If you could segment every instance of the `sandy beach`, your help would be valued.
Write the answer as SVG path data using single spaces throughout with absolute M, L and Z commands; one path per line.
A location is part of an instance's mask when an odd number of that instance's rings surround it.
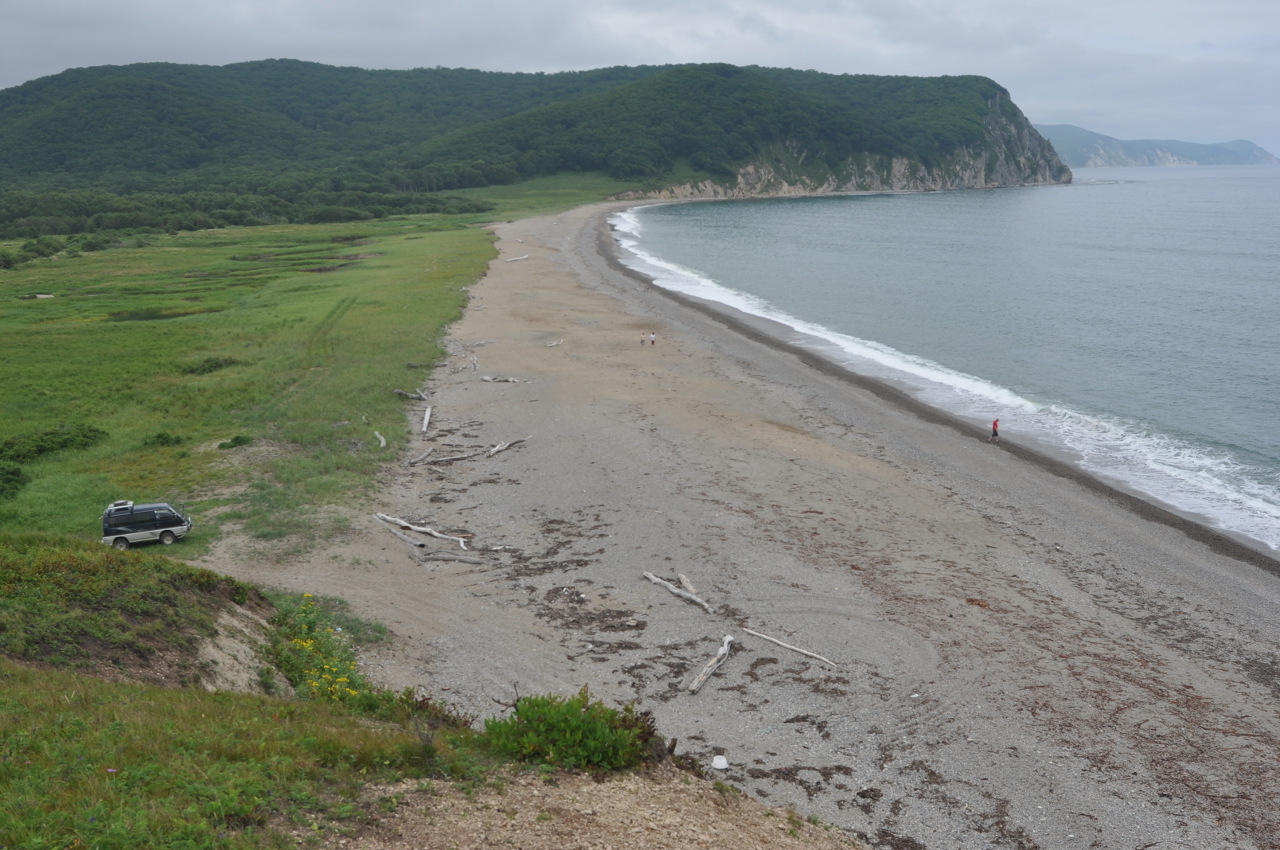
M 1271 559 L 1108 489 L 1034 454 L 1011 432 L 993 446 L 980 428 L 951 420 L 770 341 L 765 326 L 746 327 L 656 290 L 613 261 L 603 205 L 495 226 L 500 253 L 449 336 L 450 360 L 425 383 L 430 400 L 409 409 L 410 459 L 433 447 L 429 462 L 387 469 L 375 502 L 352 510 L 347 540 L 297 559 L 247 559 L 222 543 L 206 565 L 266 584 L 339 597 L 396 632 L 395 646 L 367 654 L 366 669 L 389 687 L 415 687 L 487 716 L 518 694 L 579 691 L 650 710 L 681 753 L 728 760 L 720 776 L 771 805 L 792 805 L 888 848 L 1278 848 L 1280 841 L 1280 578 Z M 467 539 L 467 550 L 446 539 L 411 548 L 372 517 L 377 511 Z M 729 658 L 696 694 L 688 686 L 730 635 Z M 645 572 L 692 589 L 709 611 L 646 579 Z M 750 634 L 748 629 L 823 657 L 831 663 Z M 520 439 L 507 450 L 447 460 Z M 427 402 L 433 407 L 429 431 L 418 434 Z M 405 390 L 424 373 L 407 371 Z

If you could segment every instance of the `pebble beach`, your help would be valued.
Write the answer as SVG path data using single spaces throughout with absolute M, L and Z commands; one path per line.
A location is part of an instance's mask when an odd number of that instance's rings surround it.
M 414 437 L 406 461 L 433 447 L 429 460 L 387 469 L 375 503 L 351 515 L 347 539 L 306 557 L 240 565 L 216 551 L 211 565 L 263 583 L 347 598 L 357 613 L 386 622 L 398 640 L 363 659 L 368 671 L 388 686 L 418 688 L 485 716 L 520 694 L 579 691 L 653 712 L 659 731 L 716 775 L 771 805 L 791 806 L 888 848 L 1280 848 L 1280 569 L 1271 557 L 1074 473 L 1002 429 L 1001 442 L 874 382 L 852 376 L 774 340 L 769 327 L 661 291 L 618 264 L 606 217 L 614 204 L 495 225 L 498 255 L 448 336 L 449 359 L 426 383 L 427 399 L 407 414 Z M 411 548 L 372 516 L 377 511 L 463 538 L 468 547 L 433 537 Z M 729 655 L 695 692 L 689 685 L 726 644 Z M 430 429 L 419 435 L 425 404 L 432 405 Z M 439 463 L 507 442 L 503 450 Z M 686 591 L 678 596 L 645 573 Z

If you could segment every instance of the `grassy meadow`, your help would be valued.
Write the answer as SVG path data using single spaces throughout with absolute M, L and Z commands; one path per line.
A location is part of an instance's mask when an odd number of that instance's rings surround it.
M 394 458 L 406 439 L 405 401 L 391 389 L 415 389 L 429 366 L 439 360 L 441 331 L 461 313 L 468 285 L 480 276 L 493 253 L 489 232 L 442 219 L 424 218 L 345 225 L 269 227 L 138 237 L 132 246 L 38 262 L 0 275 L 0 440 L 87 425 L 107 433 L 92 447 L 52 451 L 20 466 L 30 482 L 0 504 L 0 531 L 40 531 L 96 537 L 98 516 L 112 499 L 173 501 L 193 512 L 198 523 L 191 539 L 197 542 L 213 532 L 200 511 L 226 502 L 230 492 L 253 533 L 270 537 L 302 530 L 308 509 L 366 489 L 378 464 Z M 246 466 L 227 462 L 257 446 L 270 460 Z M 382 449 L 376 431 L 389 441 Z

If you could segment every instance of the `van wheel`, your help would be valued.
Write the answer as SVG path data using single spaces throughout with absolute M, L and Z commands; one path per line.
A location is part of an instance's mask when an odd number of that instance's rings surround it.
M 164 545 L 170 545 L 174 543 L 176 539 L 175 535 L 172 532 L 166 531 L 159 536 L 159 542 Z
M 113 541 L 113 547 L 119 550 L 127 550 L 130 546 L 129 541 L 125 538 L 118 538 Z

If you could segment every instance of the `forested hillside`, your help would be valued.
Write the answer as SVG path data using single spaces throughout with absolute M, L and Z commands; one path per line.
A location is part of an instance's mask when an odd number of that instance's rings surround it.
M 723 65 L 621 67 L 551 74 L 502 73 L 440 68 L 374 72 L 287 60 L 270 60 L 217 67 L 158 63 L 75 69 L 0 92 L 0 239 L 55 237 L 142 228 L 187 229 L 284 221 L 335 221 L 417 212 L 476 211 L 477 202 L 439 196 L 442 191 L 508 183 L 566 171 L 597 171 L 653 191 L 683 180 L 728 186 L 756 163 L 769 163 L 791 187 L 826 183 L 843 189 L 882 188 L 886 180 L 915 180 L 898 188 L 1000 185 L 1070 178 L 998 84 L 981 77 L 910 78 L 842 75 Z

